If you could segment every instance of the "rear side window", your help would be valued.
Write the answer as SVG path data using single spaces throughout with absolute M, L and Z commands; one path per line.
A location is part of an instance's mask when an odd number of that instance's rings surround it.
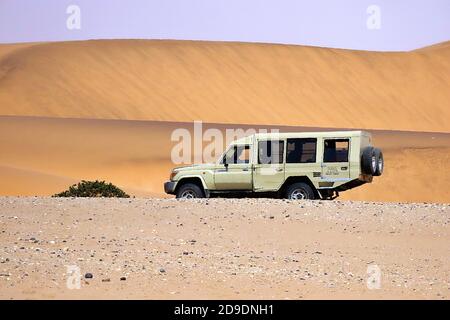
M 293 138 L 291 139 L 287 139 L 286 159 L 286 163 L 316 163 L 316 153 L 317 139 L 313 138 Z
M 284 141 L 259 141 L 258 146 L 258 164 L 278 164 L 283 163 L 284 145 Z
M 324 162 L 348 162 L 349 146 L 349 139 L 325 139 L 324 142 Z

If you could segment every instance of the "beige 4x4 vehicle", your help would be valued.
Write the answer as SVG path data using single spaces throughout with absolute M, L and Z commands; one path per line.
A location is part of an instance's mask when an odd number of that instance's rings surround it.
M 373 147 L 370 133 L 362 131 L 340 131 L 336 132 L 268 133 L 251 135 L 237 140 L 231 143 L 228 148 L 215 164 L 205 164 L 174 168 L 170 176 L 170 180 L 164 184 L 165 193 L 175 194 L 177 198 L 200 198 L 220 195 L 249 196 L 263 196 L 282 197 L 290 199 L 334 199 L 343 191 L 371 182 L 374 176 L 381 176 L 384 164 L 382 152 L 378 149 Z

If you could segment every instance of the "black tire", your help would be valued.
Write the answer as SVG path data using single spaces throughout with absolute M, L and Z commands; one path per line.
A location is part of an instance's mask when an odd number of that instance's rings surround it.
M 384 161 L 383 154 L 381 150 L 377 148 L 375 148 L 374 151 L 376 158 L 376 169 L 373 175 L 376 176 L 381 176 L 383 172 L 384 166 Z
M 303 199 L 315 199 L 315 195 L 313 190 L 309 185 L 305 183 L 299 182 L 300 183 L 295 183 L 289 186 L 286 190 L 285 197 L 288 199 L 296 200 Z
M 203 198 L 205 197 L 203 190 L 198 185 L 191 183 L 186 183 L 181 186 L 178 189 L 176 193 L 176 198 L 181 199 Z
M 371 147 L 366 147 L 363 151 L 361 158 L 361 168 L 363 173 L 367 174 L 372 175 L 376 172 L 377 164 L 377 158 L 375 152 L 375 148 Z

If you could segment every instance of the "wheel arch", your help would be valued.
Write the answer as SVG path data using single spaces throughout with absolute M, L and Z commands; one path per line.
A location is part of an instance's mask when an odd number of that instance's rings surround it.
M 295 183 L 299 183 L 300 182 L 308 184 L 312 189 L 316 198 L 320 198 L 320 195 L 318 191 L 308 176 L 289 176 L 282 185 L 279 190 L 279 194 L 282 195 L 284 194 L 289 186 Z
M 202 177 L 200 176 L 192 175 L 194 176 L 183 176 L 178 182 L 175 189 L 175 193 L 178 191 L 181 186 L 187 183 L 192 183 L 198 186 L 206 193 L 207 193 L 207 190 L 206 185 Z

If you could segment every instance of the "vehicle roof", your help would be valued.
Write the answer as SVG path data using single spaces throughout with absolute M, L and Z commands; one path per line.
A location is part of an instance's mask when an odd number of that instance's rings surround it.
M 241 144 L 250 143 L 253 141 L 253 137 L 260 139 L 274 139 L 297 138 L 317 138 L 321 137 L 334 138 L 357 137 L 358 136 L 368 136 L 372 135 L 367 131 L 355 130 L 350 131 L 331 131 L 309 132 L 276 132 L 262 133 L 258 133 L 241 138 L 236 140 L 231 143 L 234 144 Z

